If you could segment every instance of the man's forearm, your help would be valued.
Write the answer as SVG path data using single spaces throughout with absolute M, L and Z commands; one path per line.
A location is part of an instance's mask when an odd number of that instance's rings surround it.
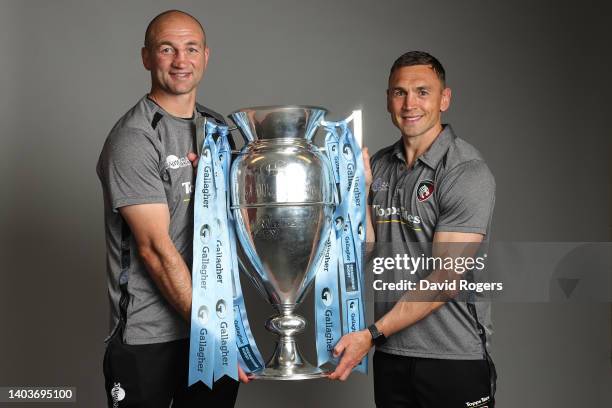
M 425 291 L 419 290 L 412 292 L 408 292 L 396 303 L 392 309 L 376 322 L 377 328 L 388 337 L 395 333 L 413 325 L 444 305 L 448 301 L 456 296 L 458 292 L 441 291 Z M 443 282 L 449 278 L 449 271 L 434 271 L 428 276 L 428 280 L 432 282 Z
M 150 245 L 141 247 L 139 249 L 140 254 L 149 273 L 156 285 L 167 301 L 188 321 L 190 320 L 192 294 L 191 275 L 189 270 L 182 257 L 170 239 L 160 243 L 151 242 Z
M 395 333 L 413 325 L 427 316 L 445 304 L 445 302 L 411 302 L 401 301 L 396 303 L 393 309 L 376 322 L 377 329 L 388 337 Z
M 387 336 L 395 333 L 416 323 L 444 305 L 459 294 L 458 290 L 441 290 L 419 290 L 406 292 L 388 313 L 376 322 L 377 327 Z M 479 234 L 455 233 L 437 233 L 434 237 L 433 255 L 439 257 L 449 257 L 454 258 L 467 256 L 472 257 L 476 254 L 483 236 Z M 434 271 L 427 276 L 428 281 L 434 283 L 441 283 L 459 281 L 463 275 L 452 269 L 440 269 Z

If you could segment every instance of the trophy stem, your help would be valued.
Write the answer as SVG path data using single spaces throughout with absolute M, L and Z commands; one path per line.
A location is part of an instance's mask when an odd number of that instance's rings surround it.
M 279 313 L 279 314 L 270 318 L 266 323 L 266 328 L 278 336 L 275 351 L 263 370 L 252 374 L 255 379 L 294 380 L 311 379 L 325 377 L 328 373 L 306 361 L 302 356 L 296 341 L 296 335 L 302 332 L 306 326 L 306 320 L 301 316 L 293 313 L 297 304 L 274 305 Z

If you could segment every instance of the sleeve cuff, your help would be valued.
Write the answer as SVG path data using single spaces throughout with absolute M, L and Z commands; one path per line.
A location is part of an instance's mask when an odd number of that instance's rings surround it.
M 486 228 L 474 226 L 465 226 L 443 225 L 437 225 L 435 231 L 436 232 L 447 232 L 470 233 L 476 233 L 484 235 L 488 234 Z
M 166 196 L 151 196 L 149 197 L 136 197 L 122 198 L 116 199 L 112 201 L 112 208 L 113 212 L 117 213 L 119 208 L 131 205 L 146 204 L 155 204 L 159 203 L 163 204 L 167 204 Z

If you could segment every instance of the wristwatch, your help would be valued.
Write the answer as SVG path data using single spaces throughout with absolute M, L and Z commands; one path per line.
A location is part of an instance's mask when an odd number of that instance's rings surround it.
M 376 347 L 382 346 L 387 340 L 387 337 L 381 332 L 378 330 L 375 324 L 371 324 L 368 328 L 369 331 L 372 337 L 372 339 Z

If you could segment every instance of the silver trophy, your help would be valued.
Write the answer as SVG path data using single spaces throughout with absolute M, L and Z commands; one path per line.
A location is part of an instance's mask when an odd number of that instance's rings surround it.
M 267 321 L 266 328 L 278 336 L 275 351 L 263 370 L 253 373 L 256 379 L 296 380 L 323 377 L 327 373 L 303 359 L 295 338 L 306 326 L 306 319 L 293 313 L 312 284 L 331 224 L 334 207 L 334 183 L 331 167 L 326 158 L 312 142 L 316 129 L 327 111 L 323 108 L 306 106 L 273 106 L 242 109 L 230 115 L 245 137 L 247 143 L 233 163 L 231 173 L 231 194 L 232 210 L 236 220 L 236 231 L 242 248 L 241 261 L 243 268 L 262 294 L 278 313 Z

